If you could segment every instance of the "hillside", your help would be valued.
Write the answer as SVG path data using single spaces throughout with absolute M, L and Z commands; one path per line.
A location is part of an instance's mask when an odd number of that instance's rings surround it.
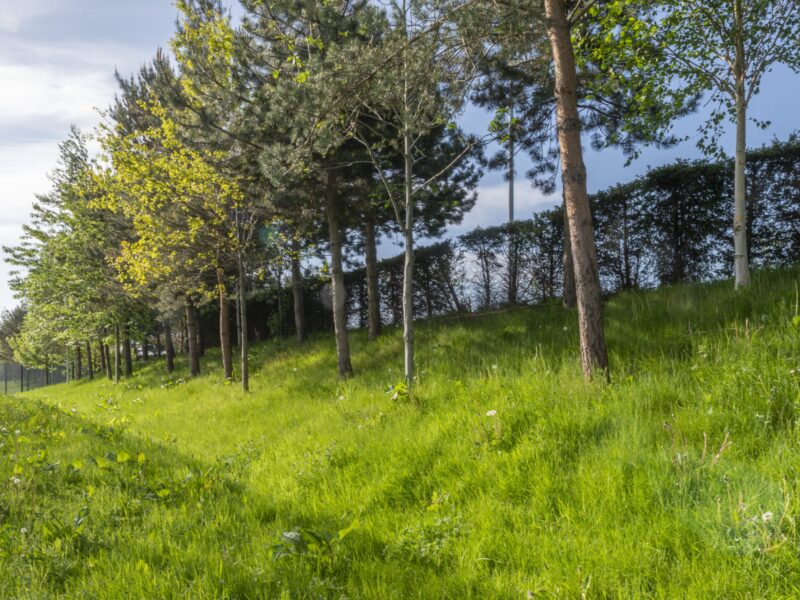
M 165 378 L 162 364 L 153 360 L 120 386 L 104 380 L 51 387 L 0 400 L 0 598 L 450 598 L 603 597 L 759 597 L 800 595 L 797 404 L 800 333 L 795 325 L 800 269 L 756 274 L 752 288 L 733 296 L 731 281 L 625 293 L 611 298 L 605 315 L 614 382 L 585 385 L 578 366 L 576 316 L 554 304 L 490 315 L 422 321 L 418 332 L 420 380 L 413 399 L 385 391 L 401 379 L 401 338 L 395 329 L 371 344 L 360 331 L 353 336 L 354 380 L 338 381 L 332 336 L 317 337 L 301 348 L 292 341 L 269 342 L 253 348 L 252 393 L 244 398 L 235 385 L 222 385 L 217 357 L 209 352 L 199 379 Z

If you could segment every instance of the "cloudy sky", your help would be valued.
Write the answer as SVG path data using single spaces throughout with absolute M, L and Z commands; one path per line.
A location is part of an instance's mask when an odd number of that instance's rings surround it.
M 99 120 L 97 110 L 108 107 L 115 94 L 114 70 L 128 75 L 149 59 L 158 47 L 168 45 L 177 13 L 171 0 L 0 0 L 0 208 L 0 245 L 16 244 L 36 194 L 48 191 L 47 173 L 56 165 L 58 143 L 66 136 L 72 123 L 88 132 Z M 750 141 L 754 145 L 765 143 L 775 136 L 782 138 L 800 127 L 795 106 L 800 93 L 800 77 L 779 68 L 766 79 L 762 94 L 753 104 L 753 115 L 773 121 L 768 132 L 751 131 Z M 647 169 L 681 157 L 698 157 L 693 140 L 668 151 L 646 151 L 634 165 L 625 169 L 620 154 L 611 151 L 600 154 L 590 152 L 587 158 L 590 190 L 597 190 L 634 177 Z M 478 204 L 462 225 L 453 229 L 454 234 L 481 225 L 499 224 L 505 220 L 507 188 L 500 173 L 487 173 L 481 183 Z M 521 178 L 516 187 L 517 215 L 525 219 L 535 210 L 554 205 L 555 199 L 543 197 Z M 4 263 L 0 264 L 0 308 L 10 308 L 16 303 L 7 287 L 8 268 Z M 469 130 L 482 131 L 489 118 L 474 109 L 465 114 L 464 123 Z M 701 117 L 692 117 L 679 124 L 679 132 L 693 136 Z M 527 168 L 523 161 L 520 172 Z

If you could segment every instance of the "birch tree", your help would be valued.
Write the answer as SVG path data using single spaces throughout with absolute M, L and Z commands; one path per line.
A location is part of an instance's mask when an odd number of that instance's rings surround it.
M 674 77 L 693 88 L 705 92 L 714 107 L 702 128 L 699 146 L 705 153 L 719 157 L 725 154 L 720 146 L 720 138 L 727 120 L 735 126 L 735 159 L 733 224 L 735 289 L 746 287 L 750 281 L 747 230 L 747 204 L 745 180 L 747 131 L 748 119 L 763 128 L 769 124 L 749 116 L 749 107 L 754 96 L 759 93 L 764 75 L 776 65 L 783 64 L 795 72 L 800 71 L 800 3 L 795 0 L 659 0 L 652 3 L 649 24 L 669 58 L 662 66 L 667 76 Z

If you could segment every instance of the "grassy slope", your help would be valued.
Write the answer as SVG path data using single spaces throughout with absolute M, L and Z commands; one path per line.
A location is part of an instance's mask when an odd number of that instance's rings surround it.
M 757 597 L 800 594 L 797 520 L 800 515 L 800 452 L 794 423 L 800 334 L 793 324 L 799 271 L 757 274 L 752 289 L 734 298 L 729 282 L 623 294 L 609 302 L 606 330 L 615 374 L 612 385 L 584 385 L 577 367 L 575 316 L 553 305 L 503 314 L 419 324 L 420 407 L 392 400 L 384 389 L 401 377 L 400 335 L 396 330 L 371 344 L 359 332 L 353 336 L 355 380 L 337 381 L 332 338 L 318 338 L 301 349 L 288 341 L 255 347 L 253 393 L 244 399 L 235 387 L 219 384 L 219 369 L 189 383 L 166 384 L 159 364 L 148 365 L 126 384 L 80 383 L 27 393 L 23 399 L 0 399 L 0 597 L 161 597 L 480 598 L 575 597 L 588 589 L 588 597 Z M 361 526 L 339 538 L 354 521 Z

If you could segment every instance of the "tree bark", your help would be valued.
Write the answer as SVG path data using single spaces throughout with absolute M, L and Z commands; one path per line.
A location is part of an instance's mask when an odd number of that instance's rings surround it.
M 110 348 L 108 344 L 103 343 L 103 347 L 102 350 L 104 355 L 106 376 L 109 380 L 113 380 L 112 364 L 111 361 Z
M 415 373 L 414 353 L 413 302 L 414 239 L 413 235 L 414 217 L 412 191 L 412 165 L 410 132 L 406 125 L 404 133 L 405 209 L 404 238 L 403 312 L 404 367 L 405 381 L 409 387 L 413 384 Z
M 175 349 L 172 337 L 172 332 L 168 323 L 164 323 L 163 327 L 164 331 L 165 349 L 165 356 L 167 373 L 173 373 L 175 367 L 174 363 L 175 355 Z
M 91 342 L 87 341 L 86 344 L 86 356 L 88 376 L 90 381 L 94 379 L 94 372 L 93 357 L 91 349 Z
M 734 67 L 736 80 L 735 96 L 736 114 L 736 141 L 733 232 L 734 236 L 735 274 L 735 289 L 740 289 L 749 285 L 750 279 L 746 222 L 747 218 L 745 173 L 746 163 L 746 137 L 747 113 L 745 83 L 745 65 L 743 21 L 743 0 L 735 0 L 734 7 L 734 16 L 736 32 L 736 50 Z
M 563 279 L 562 302 L 565 309 L 574 309 L 576 305 L 575 277 L 574 264 L 572 258 L 571 241 L 569 221 L 567 216 L 566 203 L 564 201 L 563 212 Z
M 514 160 L 515 146 L 513 136 L 513 124 L 514 114 L 512 101 L 509 106 L 508 176 L 509 187 L 508 192 L 508 276 L 507 299 L 508 304 L 512 305 L 516 304 L 518 296 L 518 268 L 516 231 L 513 224 L 514 220 L 515 199 L 514 194 L 515 171 Z
M 249 367 L 248 354 L 249 350 L 248 335 L 248 327 L 246 297 L 246 274 L 242 252 L 240 250 L 237 255 L 238 261 L 239 280 L 238 285 L 238 303 L 240 314 L 241 336 L 239 342 L 241 354 L 241 386 L 243 392 L 249 392 Z
M 603 328 L 602 299 L 597 264 L 593 230 L 581 141 L 581 127 L 577 101 L 577 72 L 564 0 L 545 0 L 545 10 L 554 63 L 559 146 L 566 206 L 574 265 L 579 324 L 581 359 L 584 376 L 590 378 L 599 370 L 608 379 L 608 360 Z
M 200 358 L 198 345 L 197 326 L 197 310 L 193 303 L 187 301 L 186 312 L 187 335 L 191 377 L 197 377 L 200 373 Z
M 121 359 L 120 336 L 120 330 L 119 325 L 115 325 L 115 345 L 114 368 L 114 379 L 116 383 L 119 383 L 121 376 Z
M 132 342 L 126 330 L 123 342 L 124 371 L 124 377 L 131 377 L 133 373 L 132 354 Z
M 20 392 L 24 392 L 24 366 L 20 364 L 19 380 L 20 378 Z
M 373 340 L 379 337 L 381 330 L 380 298 L 378 281 L 377 238 L 375 224 L 373 219 L 367 218 L 365 224 L 364 234 L 365 238 L 365 261 L 366 267 L 368 318 L 368 339 Z
M 105 345 L 102 338 L 98 341 L 98 345 L 100 364 L 100 372 L 107 372 L 106 360 L 105 349 Z
M 233 379 L 232 357 L 231 349 L 229 305 L 224 282 L 224 275 L 221 269 L 217 269 L 217 278 L 219 305 L 219 331 L 222 361 L 225 379 L 229 380 Z
M 80 346 L 76 344 L 75 351 L 75 379 L 79 382 L 82 378 L 82 354 Z
M 302 344 L 307 338 L 307 332 L 305 312 L 304 293 L 304 285 L 301 266 L 300 251 L 300 243 L 295 234 L 292 240 L 291 268 L 292 272 L 292 287 L 293 299 L 294 319 L 297 341 Z
M 342 257 L 343 245 L 339 207 L 337 176 L 335 170 L 328 170 L 326 194 L 326 202 L 331 252 L 332 292 L 332 302 L 334 326 L 338 361 L 338 371 L 341 376 L 346 377 L 351 376 L 353 372 L 351 362 L 346 317 L 346 292 Z

